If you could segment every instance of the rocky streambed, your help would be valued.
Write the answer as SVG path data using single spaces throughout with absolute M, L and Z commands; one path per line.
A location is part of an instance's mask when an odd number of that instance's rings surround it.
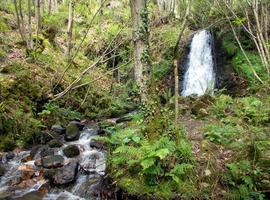
M 81 123 L 77 121 L 71 121 L 66 128 L 59 125 L 53 126 L 50 132 L 47 133 L 50 139 L 46 139 L 46 144 L 35 146 L 29 151 L 22 151 L 16 150 L 12 152 L 6 152 L 0 155 L 0 199 L 23 199 L 27 200 L 36 199 L 54 200 L 67 199 L 73 200 L 80 199 L 101 199 L 101 196 L 106 166 L 106 155 L 102 145 L 93 139 L 94 136 L 104 133 L 100 128 L 93 126 L 85 126 Z

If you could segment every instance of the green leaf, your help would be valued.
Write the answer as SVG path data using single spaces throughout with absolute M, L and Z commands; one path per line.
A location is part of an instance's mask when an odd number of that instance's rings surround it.
M 165 158 L 170 152 L 167 148 L 163 148 L 165 149 L 161 149 L 157 151 L 156 152 L 156 156 L 160 158 L 161 160 Z
M 141 161 L 141 166 L 143 167 L 143 171 L 144 170 L 154 165 L 156 160 L 153 158 L 149 158 L 145 159 Z
M 124 138 L 123 142 L 125 143 L 123 144 L 126 144 L 130 142 L 130 139 L 128 138 Z
M 140 141 L 140 137 L 139 137 L 135 135 L 135 136 L 132 137 L 132 140 L 136 143 L 138 144 Z

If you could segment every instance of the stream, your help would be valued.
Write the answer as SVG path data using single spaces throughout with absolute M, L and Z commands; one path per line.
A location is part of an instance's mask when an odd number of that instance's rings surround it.
M 65 142 L 63 146 L 59 148 L 53 148 L 53 155 L 60 158 L 64 158 L 61 167 L 55 167 L 57 171 L 53 178 L 54 180 L 55 187 L 50 186 L 49 180 L 43 178 L 46 170 L 44 166 L 40 166 L 39 162 L 41 155 L 41 150 L 38 150 L 34 158 L 26 162 L 23 160 L 30 155 L 30 151 L 25 151 L 10 153 L 5 153 L 2 157 L 1 161 L 6 170 L 5 174 L 0 179 L 0 199 L 33 199 L 56 200 L 65 199 L 69 200 L 96 199 L 100 199 L 100 195 L 99 188 L 102 183 L 103 176 L 105 175 L 106 163 L 106 155 L 104 150 L 89 146 L 93 137 L 98 134 L 98 130 L 94 128 L 86 127 L 80 132 L 79 139 L 75 141 Z M 79 148 L 80 154 L 73 158 L 67 158 L 63 152 L 63 149 L 73 144 Z M 45 146 L 45 150 L 50 149 Z M 57 162 L 52 164 L 57 164 Z

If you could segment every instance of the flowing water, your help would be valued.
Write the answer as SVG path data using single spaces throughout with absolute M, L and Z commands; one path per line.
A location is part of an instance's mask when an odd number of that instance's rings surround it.
M 64 156 L 63 152 L 63 148 L 69 145 L 77 145 L 80 150 L 80 155 L 75 158 L 69 158 L 65 157 L 65 163 L 75 160 L 79 163 L 80 169 L 84 169 L 78 171 L 76 182 L 68 187 L 61 188 L 53 187 L 55 188 L 50 188 L 48 193 L 44 196 L 37 199 L 52 200 L 61 200 L 59 199 L 76 200 L 89 199 L 93 200 L 100 199 L 100 195 L 97 191 L 97 187 L 101 184 L 102 176 L 105 174 L 106 162 L 105 152 L 101 150 L 90 147 L 90 142 L 92 137 L 98 133 L 96 129 L 85 128 L 81 133 L 79 140 L 73 142 L 69 142 L 65 143 L 63 147 L 54 150 L 56 154 Z M 19 168 L 21 166 L 28 166 L 36 170 L 35 174 L 40 172 L 34 164 L 34 160 L 23 163 L 21 161 L 25 156 L 29 155 L 30 151 L 25 151 L 16 153 L 14 158 L 8 160 L 4 154 L 2 161 L 3 164 L 7 170 L 4 176 L 0 177 L 0 200 L 6 195 L 14 199 L 18 198 L 27 199 L 32 199 L 26 195 L 28 195 L 33 192 L 38 191 L 47 181 L 42 178 L 34 180 L 35 179 L 31 179 L 31 183 L 27 188 L 27 186 L 20 189 L 20 187 L 13 187 L 13 186 L 17 179 L 21 176 Z
M 183 83 L 183 88 L 181 94 L 182 96 L 186 96 L 195 95 L 200 96 L 206 94 L 206 93 L 213 94 L 215 83 L 214 59 L 213 52 L 213 38 L 211 34 L 207 30 L 202 30 L 194 35 L 191 44 L 190 52 L 188 58 L 187 66 L 187 70 L 185 73 Z

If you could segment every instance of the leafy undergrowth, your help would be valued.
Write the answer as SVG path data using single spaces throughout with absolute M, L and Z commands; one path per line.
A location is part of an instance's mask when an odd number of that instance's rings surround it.
M 179 123 L 184 127 L 176 132 L 173 125 L 173 118 L 171 110 L 165 105 L 160 111 L 160 104 L 154 101 L 133 116 L 133 121 L 126 124 L 120 124 L 107 130 L 111 133 L 109 137 L 99 137 L 99 139 L 106 143 L 109 149 L 108 172 L 113 183 L 124 191 L 124 195 L 134 195 L 146 199 L 248 199 L 266 199 L 270 189 L 270 174 L 269 170 L 270 158 L 269 119 L 270 113 L 269 96 L 261 95 L 239 98 L 235 98 L 225 95 L 218 95 L 214 97 L 203 96 L 195 101 L 187 98 L 181 99 L 187 107 L 182 109 L 182 115 Z M 203 102 L 204 116 L 199 112 L 194 112 L 193 105 L 198 105 L 198 101 Z

